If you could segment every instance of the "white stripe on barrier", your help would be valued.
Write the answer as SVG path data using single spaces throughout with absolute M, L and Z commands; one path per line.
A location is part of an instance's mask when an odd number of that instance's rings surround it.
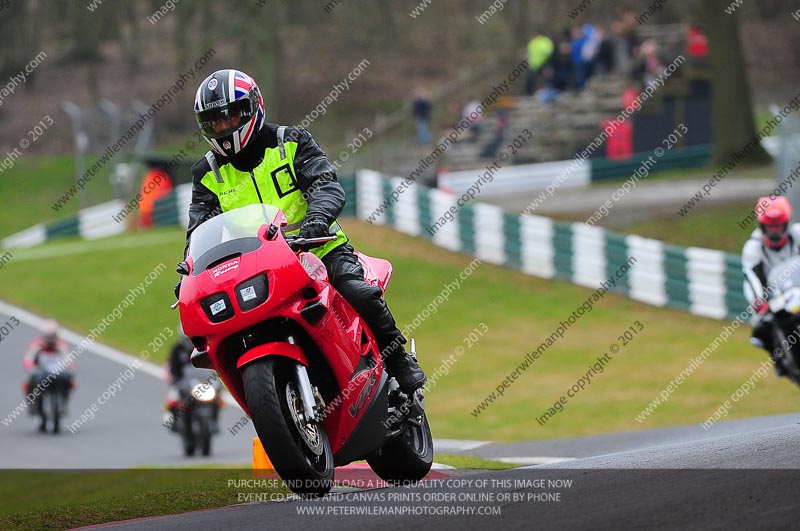
M 47 239 L 47 234 L 45 225 L 40 223 L 27 229 L 9 236 L 2 240 L 2 248 L 7 249 L 32 247 L 44 243 Z
M 504 210 L 496 205 L 477 203 L 473 205 L 473 226 L 475 242 L 475 257 L 493 264 L 501 265 L 506 264 L 504 224 Z
M 664 268 L 664 250 L 662 242 L 634 235 L 630 235 L 625 238 L 628 249 L 628 256 L 636 258 L 636 262 L 632 265 L 628 274 L 630 289 L 629 294 L 631 298 L 657 306 L 663 306 L 667 303 L 666 284 L 666 276 Z
M 189 222 L 189 208 L 191 203 L 192 193 L 192 183 L 179 185 L 175 190 L 176 198 L 176 203 L 178 211 L 179 221 L 183 228 L 188 228 Z
M 420 214 L 417 199 L 417 189 L 416 184 L 412 184 L 409 188 L 399 195 L 395 207 L 394 226 L 400 232 L 416 236 L 420 235 L 421 228 L 420 223 Z M 391 181 L 393 190 L 406 179 L 396 178 L 392 178 Z
M 383 192 L 383 177 L 380 173 L 370 170 L 359 170 L 356 175 L 356 205 L 358 218 L 375 224 L 382 225 L 386 223 L 385 217 L 383 211 L 379 209 L 385 199 Z
M 121 214 L 126 207 L 126 203 L 118 199 L 80 210 L 78 214 L 79 232 L 80 236 L 85 239 L 96 239 L 124 233 L 127 229 L 128 218 L 137 216 L 139 214 L 134 210 Z M 114 217 L 121 215 L 125 216 L 119 222 L 115 221 Z
M 521 225 L 520 229 L 522 245 L 522 269 L 525 273 L 546 278 L 552 278 L 555 274 L 555 268 L 553 262 L 555 252 L 553 242 L 554 227 L 552 219 L 540 216 L 523 216 L 519 218 Z
M 454 206 L 455 214 L 451 219 L 446 219 L 444 223 L 439 225 L 438 229 L 433 236 L 433 241 L 435 244 L 453 251 L 460 251 L 462 248 L 462 241 L 460 236 L 459 219 L 459 210 L 456 202 L 457 200 L 456 196 L 433 188 L 429 193 L 430 200 L 431 216 L 433 220 L 437 220 Z
M 721 251 L 691 247 L 686 249 L 685 253 L 687 257 L 687 276 L 689 283 L 689 297 L 691 304 L 690 311 L 696 314 L 723 319 L 727 314 L 727 308 L 725 300 L 726 288 L 724 276 L 726 267 L 725 260 L 725 254 Z
M 605 249 L 605 231 L 599 227 L 587 226 L 581 223 L 575 223 L 571 225 L 573 233 L 572 246 L 573 255 L 572 259 L 573 281 L 577 284 L 593 288 L 597 288 L 607 279 Z

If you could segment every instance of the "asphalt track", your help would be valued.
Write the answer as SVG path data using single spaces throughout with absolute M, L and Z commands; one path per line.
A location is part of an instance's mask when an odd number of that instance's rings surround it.
M 24 398 L 22 386 L 25 376 L 21 361 L 29 341 L 36 335 L 38 318 L 28 313 L 0 303 L 0 323 L 4 323 L 13 315 L 22 322 L 0 344 L 0 359 L 4 368 L 0 373 L 0 439 L 3 450 L 0 454 L 0 469 L 96 469 L 150 466 L 186 466 L 201 463 L 249 463 L 255 430 L 249 424 L 235 435 L 227 431 L 244 415 L 238 407 L 225 407 L 220 416 L 221 434 L 213 438 L 211 458 L 184 458 L 179 438 L 162 426 L 163 405 L 168 386 L 162 378 L 162 369 L 151 364 L 144 364 L 130 381 L 118 380 L 135 359 L 97 344 L 80 354 L 75 362 L 77 387 L 73 392 L 70 403 L 68 425 L 78 419 L 93 403 L 97 404 L 97 414 L 73 433 L 65 426 L 60 435 L 37 433 L 33 418 L 24 413 L 10 421 L 8 416 Z M 102 396 L 116 381 L 121 381 L 121 387 L 115 396 L 101 404 Z M 72 346 L 84 338 L 68 332 L 65 337 Z
M 218 509 L 96 526 L 105 529 L 147 530 L 262 529 L 307 529 L 321 524 L 330 529 L 614 529 L 793 529 L 800 503 L 800 414 L 776 416 L 718 423 L 706 432 L 699 426 L 667 428 L 628 433 L 512 444 L 439 440 L 437 451 L 457 452 L 520 463 L 550 463 L 539 466 L 454 476 L 413 487 L 397 487 L 328 495 L 320 501 L 294 500 L 250 503 Z M 99 412 L 96 417 L 74 433 L 67 431 L 58 436 L 38 434 L 26 414 L 8 424 L 0 423 L 0 468 L 122 468 L 165 465 L 187 466 L 200 460 L 183 458 L 178 439 L 160 426 L 162 402 L 166 389 L 158 367 L 145 364 Z M 98 344 L 76 360 L 78 384 L 71 406 L 72 419 L 100 397 L 134 359 Z M 0 345 L 5 370 L 0 375 L 0 421 L 22 400 L 20 385 L 24 377 L 20 359 L 28 341 L 35 335 L 37 317 L 0 303 L 0 323 L 14 315 L 22 322 Z M 227 408 L 222 415 L 223 434 L 215 440 L 215 451 L 209 463 L 246 463 L 254 430 L 249 426 L 236 436 L 225 431 L 242 416 L 239 408 Z M 67 334 L 74 343 L 82 338 Z
M 330 495 L 319 501 L 293 500 L 244 504 L 219 509 L 98 526 L 108 530 L 197 531 L 223 528 L 232 531 L 258 529 L 283 530 L 309 529 L 320 524 L 327 530 L 350 529 L 453 529 L 466 530 L 507 529 L 579 530 L 586 529 L 796 529 L 800 473 L 800 428 L 794 420 L 783 425 L 684 442 L 613 453 L 551 465 L 482 473 L 429 482 L 417 487 L 399 487 Z M 495 513 L 479 515 L 477 511 Z

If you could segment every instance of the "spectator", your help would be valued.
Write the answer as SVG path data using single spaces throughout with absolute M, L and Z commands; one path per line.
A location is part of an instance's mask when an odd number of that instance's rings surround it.
M 485 146 L 481 152 L 480 157 L 485 158 L 494 158 L 497 154 L 499 149 L 502 144 L 507 126 L 507 121 L 506 112 L 501 109 L 495 115 L 495 126 L 496 124 L 495 134 L 491 141 Z
M 642 81 L 646 87 L 655 82 L 656 78 L 664 71 L 664 62 L 660 56 L 657 42 L 653 39 L 648 39 L 641 44 L 641 54 L 643 59 L 644 69 Z
M 641 47 L 638 45 L 634 45 L 632 52 L 632 62 L 629 74 L 631 81 L 638 85 L 640 85 L 644 77 L 646 67 L 644 58 L 641 52 Z
M 470 135 L 470 142 L 476 142 L 478 139 L 483 128 L 483 115 L 485 111 L 481 106 L 480 100 L 472 99 L 465 104 L 462 109 L 462 120 L 467 120 L 471 122 L 469 126 Z
M 531 96 L 536 90 L 540 80 L 547 77 L 547 71 L 554 49 L 553 41 L 548 37 L 539 32 L 532 34 L 527 46 L 528 76 L 526 82 L 525 91 L 526 95 Z
M 596 75 L 604 75 L 614 71 L 615 63 L 614 50 L 612 42 L 602 27 L 597 27 L 597 37 L 599 42 L 597 52 L 595 57 L 593 70 Z
M 571 51 L 571 45 L 568 39 L 566 38 L 559 43 L 553 59 L 553 86 L 557 91 L 562 92 L 566 90 L 571 86 L 573 71 Z
M 586 43 L 587 39 L 583 29 L 579 26 L 574 26 L 571 30 L 571 58 L 573 70 L 573 78 L 572 80 L 574 89 L 579 92 L 585 87 L 586 75 L 585 63 L 583 57 L 583 48 Z
M 429 145 L 431 141 L 430 124 L 431 105 L 427 90 L 421 89 L 415 92 L 412 104 L 412 113 L 416 120 L 417 132 L 417 138 L 418 144 L 422 146 Z
M 172 190 L 172 182 L 167 172 L 163 169 L 159 167 L 152 167 L 145 175 L 143 180 L 139 197 L 141 198 L 139 208 L 138 227 L 144 229 L 149 229 L 153 227 L 153 220 L 152 216 L 155 202 L 159 199 L 169 194 Z
M 581 52 L 582 60 L 584 64 L 584 72 L 587 80 L 593 76 L 596 56 L 599 49 L 600 41 L 600 36 L 594 26 L 590 24 L 585 24 L 582 28 L 585 39 Z
M 616 64 L 619 69 L 624 71 L 631 60 L 635 55 L 635 48 L 639 41 L 637 30 L 636 14 L 629 6 L 624 4 L 618 7 L 617 12 L 619 18 L 612 26 L 612 31 L 617 36 Z
M 687 37 L 687 51 L 691 62 L 696 66 L 702 67 L 707 65 L 707 59 L 709 50 L 707 37 L 700 27 L 693 25 L 688 28 Z

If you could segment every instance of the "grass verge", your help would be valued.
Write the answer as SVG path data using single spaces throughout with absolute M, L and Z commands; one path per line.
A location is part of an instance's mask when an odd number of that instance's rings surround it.
M 547 337 L 591 295 L 591 290 L 564 282 L 539 278 L 481 263 L 434 311 L 423 313 L 449 283 L 454 282 L 472 259 L 381 227 L 345 220 L 344 224 L 355 245 L 363 251 L 391 259 L 396 272 L 386 298 L 401 328 L 418 319 L 414 332 L 422 365 L 434 382 L 427 401 L 434 436 L 486 440 L 530 440 L 595 434 L 703 422 L 751 376 L 765 356 L 749 345 L 746 325 L 739 328 L 671 394 L 669 400 L 644 419 L 636 420 L 641 411 L 719 335 L 726 323 L 640 303 L 610 293 L 577 321 L 485 411 L 476 415 L 475 408 Z M 0 297 L 48 316 L 55 316 L 76 330 L 87 332 L 160 262 L 172 267 L 184 247 L 181 230 L 165 230 L 101 241 L 49 245 L 19 254 L 1 270 Z M 99 339 L 129 352 L 139 353 L 164 326 L 176 326 L 178 315 L 168 309 L 176 276 L 167 270 Z M 792 412 L 796 391 L 786 380 L 759 379 L 755 389 L 729 411 L 730 418 Z M 541 426 L 536 420 L 583 376 L 637 319 L 645 329 L 574 397 L 570 397 L 563 411 Z M 77 363 L 91 363 L 91 355 Z
M 265 492 L 279 496 L 288 494 L 288 490 L 282 488 L 275 481 L 254 489 L 235 482 L 253 477 L 250 470 L 159 469 L 155 470 L 44 471 L 0 471 L 0 528 L 10 531 L 38 529 L 45 530 L 58 530 L 115 521 L 187 512 L 239 503 L 239 492 Z

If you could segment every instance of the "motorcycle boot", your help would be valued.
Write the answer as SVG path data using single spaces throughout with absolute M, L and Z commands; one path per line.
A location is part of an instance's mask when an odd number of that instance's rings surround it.
M 414 356 L 406 352 L 402 344 L 385 355 L 384 362 L 387 372 L 391 376 L 395 378 L 401 390 L 405 393 L 409 395 L 424 385 L 427 381 L 426 375 L 417 362 Z

